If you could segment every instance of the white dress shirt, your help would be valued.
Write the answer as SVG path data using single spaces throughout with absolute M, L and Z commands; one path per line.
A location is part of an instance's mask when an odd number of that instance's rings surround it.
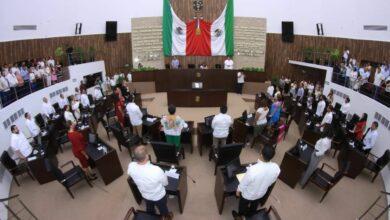
M 90 105 L 89 99 L 87 94 L 81 94 L 80 99 L 81 103 L 84 108 L 89 107 Z
M 274 90 L 274 88 L 271 84 L 267 89 L 267 93 L 271 96 L 273 96 Z
M 369 130 L 365 136 L 363 140 L 363 142 L 365 146 L 362 148 L 365 150 L 373 148 L 376 142 L 378 135 L 378 134 L 377 130 L 372 130 L 370 127 Z
M 39 135 L 40 133 L 40 129 L 35 122 L 35 121 L 28 119 L 26 119 L 25 123 L 28 128 L 29 131 L 32 137 L 35 137 Z
M 329 150 L 331 146 L 331 142 L 332 140 L 326 137 L 318 140 L 315 145 L 315 153 L 317 157 L 323 156 L 327 150 Z
M 233 60 L 229 59 L 231 60 L 225 60 L 224 63 L 224 69 L 232 70 L 234 65 L 234 64 Z
M 220 113 L 213 118 L 211 127 L 213 128 L 213 136 L 217 138 L 225 138 L 228 136 L 229 132 L 229 127 L 233 124 L 232 119 L 229 115 Z
M 316 114 L 319 118 L 320 117 L 323 115 L 323 112 L 325 108 L 326 104 L 324 100 L 322 100 L 317 104 Z
M 265 110 L 265 109 L 261 107 L 262 108 L 258 108 L 258 110 L 256 112 L 260 114 L 260 115 L 257 121 L 256 120 L 256 125 L 263 125 L 267 123 L 267 115 L 269 111 L 269 109 Z
M 11 136 L 11 141 L 10 145 L 13 151 L 20 151 L 21 154 L 25 157 L 29 156 L 32 152 L 32 148 L 30 144 L 25 136 L 22 132 L 19 132 L 19 134 L 12 133 Z M 14 159 L 16 159 L 15 157 Z
M 94 91 L 94 95 L 96 100 L 99 100 L 103 98 L 103 95 L 100 89 L 101 88 L 95 88 Z
M 340 110 L 342 113 L 347 115 L 349 112 L 351 107 L 350 103 L 344 103 L 341 108 Z
M 75 117 L 77 118 L 75 119 L 79 119 L 81 117 L 80 108 L 79 110 L 80 103 L 79 101 L 75 101 L 74 103 L 73 101 L 72 108 L 73 112 Z
M 18 83 L 17 79 L 15 75 L 11 73 L 9 73 L 5 75 L 5 77 L 9 83 L 10 88 L 11 87 L 15 87 Z
M 0 85 L 1 91 L 4 91 L 5 92 L 10 90 L 8 82 L 5 77 L 1 76 L 0 77 Z
M 327 112 L 324 117 L 321 123 L 321 125 L 327 124 L 331 124 L 332 122 L 333 117 L 333 113 L 331 112 Z
M 251 201 L 259 199 L 263 197 L 266 193 L 268 189 L 277 179 L 279 175 L 280 171 L 279 167 L 276 163 L 272 162 L 265 162 L 259 161 L 255 164 L 247 168 L 247 171 L 244 176 L 238 187 L 238 191 L 240 191 L 243 198 Z
M 73 114 L 71 113 L 73 112 L 67 111 L 64 112 L 64 117 L 66 122 L 69 121 L 73 122 L 71 123 L 76 123 L 76 120 Z
M 52 106 L 50 102 L 44 103 L 46 102 L 43 102 L 42 107 L 42 113 L 48 117 L 51 115 L 49 114 L 55 114 L 55 110 L 53 106 Z
M 243 83 L 245 82 L 245 77 L 243 73 L 242 72 L 238 72 L 237 75 L 237 83 L 240 83 L 238 84 Z
M 64 109 L 65 104 L 66 105 L 69 105 L 69 102 L 67 98 L 60 98 L 58 102 L 60 109 Z
M 130 119 L 131 124 L 134 126 L 138 126 L 142 124 L 142 119 L 143 115 L 138 105 L 137 105 L 133 102 L 126 104 L 126 109 Z
M 128 169 L 127 174 L 133 179 L 139 190 L 143 198 L 147 200 L 153 201 L 157 201 L 163 198 L 166 194 L 165 188 L 168 184 L 168 179 L 161 168 L 157 166 L 152 164 L 149 162 L 143 165 L 141 165 L 136 162 L 132 162 L 128 165 Z

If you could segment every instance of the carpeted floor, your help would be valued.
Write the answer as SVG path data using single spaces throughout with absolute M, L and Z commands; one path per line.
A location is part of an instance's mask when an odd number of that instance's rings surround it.
M 10 194 L 20 194 L 21 198 L 39 219 L 73 220 L 90 219 L 104 220 L 108 219 L 113 220 L 123 219 L 128 209 L 132 206 L 138 209 L 145 209 L 143 204 L 140 208 L 134 200 L 127 182 L 127 166 L 130 161 L 127 150 L 119 152 L 115 138 L 108 142 L 117 150 L 125 174 L 106 187 L 100 178 L 94 182 L 94 187 L 90 188 L 87 184 L 82 183 L 72 189 L 76 199 L 71 199 L 63 186 L 55 181 L 41 185 L 26 176 L 20 177 L 21 187 L 17 187 L 13 182 Z M 370 183 L 370 176 L 368 172 L 364 172 L 355 179 L 344 178 L 331 190 L 323 202 L 319 203 L 323 192 L 311 183 L 303 190 L 298 186 L 293 190 L 279 179 L 266 205 L 273 205 L 283 219 L 290 219 L 297 220 L 310 219 L 320 220 L 324 219 L 343 220 L 354 219 L 366 210 L 384 188 L 381 176 L 374 183 Z M 188 182 L 188 193 L 183 215 L 179 213 L 176 199 L 169 199 L 169 208 L 175 213 L 175 219 L 191 220 L 196 219 L 232 219 L 230 210 L 237 209 L 238 201 L 234 198 L 227 199 L 223 213 L 219 216 L 213 190 L 215 182 L 213 162 L 209 162 L 207 155 L 200 156 L 195 146 L 194 154 L 190 154 L 187 147 L 186 159 L 181 161 L 181 165 L 186 166 L 189 175 L 195 179 L 196 183 Z M 150 113 L 159 116 L 166 114 L 167 101 L 165 93 L 143 95 L 144 103 Z M 205 116 L 218 113 L 218 108 L 178 108 L 177 113 L 186 120 L 202 121 Z M 284 152 L 293 146 L 299 137 L 297 125 L 293 122 L 285 141 L 278 145 L 274 161 L 280 164 L 283 158 Z M 253 102 L 245 102 L 238 94 L 228 94 L 228 113 L 233 117 L 238 117 L 244 109 L 253 110 Z M 256 161 L 259 153 L 258 148 L 244 148 L 241 154 L 242 163 Z M 69 144 L 63 153 L 57 155 L 61 165 L 69 160 L 78 161 L 73 157 Z M 328 156 L 323 160 L 337 168 L 336 160 Z M 100 125 L 98 135 L 108 141 L 107 136 L 104 130 Z M 148 145 L 149 152 L 153 157 L 153 151 Z M 387 204 L 384 199 L 380 205 Z M 11 208 L 16 206 L 11 202 Z M 193 142 L 196 146 L 196 137 Z

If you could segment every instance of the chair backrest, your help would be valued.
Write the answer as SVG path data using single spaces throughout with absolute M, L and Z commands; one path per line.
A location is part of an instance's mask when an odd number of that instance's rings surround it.
M 376 162 L 377 165 L 382 168 L 388 164 L 390 160 L 390 151 L 388 148 L 380 158 L 378 158 L 378 160 Z
M 164 142 L 153 142 L 152 140 L 151 144 L 153 148 L 157 161 L 158 162 L 165 162 L 177 164 L 179 163 L 176 150 L 176 146 L 173 144 L 168 143 Z
M 124 145 L 126 145 L 126 139 L 123 134 L 121 130 L 119 130 L 121 129 L 115 126 L 110 126 L 111 130 L 113 133 L 119 144 Z
M 241 151 L 244 145 L 245 144 L 239 143 L 235 143 L 233 144 L 228 144 L 220 147 L 218 152 L 218 156 L 217 165 L 225 165 L 237 158 L 239 158 Z
M 246 141 L 247 132 L 247 128 L 245 124 L 241 121 L 237 119 L 235 119 L 233 125 L 233 141 L 237 143 L 245 143 Z
M 64 185 L 64 184 L 63 180 L 66 179 L 65 175 L 63 173 L 57 166 L 53 165 L 51 161 L 49 159 L 45 158 L 44 161 L 45 166 L 47 171 L 51 173 L 56 179 L 59 182 Z
M 39 113 L 34 117 L 37 124 L 40 128 L 46 127 L 45 126 L 45 122 L 42 115 Z
M 94 100 L 92 95 L 90 94 L 87 95 L 89 100 L 90 104 L 94 104 Z
M 16 162 L 12 159 L 7 151 L 3 151 L 2 155 L 1 156 L 1 162 L 5 168 L 6 167 L 9 171 L 10 170 L 14 169 L 16 166 L 17 168 L 17 166 Z M 11 171 L 9 172 L 13 173 Z
M 331 188 L 337 184 L 341 179 L 344 175 L 344 172 L 341 170 L 340 170 L 336 172 L 331 181 L 333 185 L 332 184 Z
M 56 113 L 60 113 L 61 110 L 58 103 L 55 103 L 52 105 L 56 112 Z

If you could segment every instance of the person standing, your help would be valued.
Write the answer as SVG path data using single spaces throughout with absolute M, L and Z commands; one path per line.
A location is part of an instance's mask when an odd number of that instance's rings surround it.
M 224 62 L 224 69 L 229 70 L 233 70 L 234 68 L 234 64 L 233 60 L 229 57 L 227 57 L 227 58 Z
M 97 179 L 96 174 L 92 173 L 88 162 L 89 157 L 87 153 L 86 154 L 86 149 L 87 145 L 86 140 L 82 133 L 76 130 L 76 123 L 69 121 L 68 120 L 67 124 L 69 128 L 68 135 L 67 133 L 68 138 L 72 145 L 72 151 L 74 155 L 79 161 L 86 175 L 90 180 L 94 180 Z
M 361 150 L 365 152 L 364 153 L 368 154 L 375 145 L 376 141 L 378 137 L 378 133 L 377 130 L 378 126 L 378 122 L 374 121 L 369 129 L 368 129 L 363 137 L 363 145 L 365 145 L 361 147 Z
M 363 113 L 361 118 L 360 119 L 355 125 L 354 131 L 353 131 L 355 139 L 355 140 L 362 141 L 363 137 L 363 133 L 366 128 L 367 120 L 367 114 L 365 113 Z
M 329 105 L 327 109 L 327 111 L 324 117 L 323 118 L 321 123 L 319 127 L 320 127 L 320 128 L 322 132 L 325 126 L 329 126 L 330 127 L 332 123 L 333 117 L 333 106 L 331 105 Z
M 166 219 L 173 219 L 173 213 L 169 212 L 167 205 L 167 199 L 165 187 L 168 185 L 168 179 L 163 170 L 159 167 L 150 163 L 147 152 L 145 146 L 139 145 L 134 150 L 134 157 L 135 161 L 129 163 L 127 172 L 129 176 L 133 179 L 146 203 L 146 208 L 148 213 L 155 214 L 155 207 L 159 208 L 159 213 Z
M 226 145 L 226 141 L 229 133 L 229 129 L 233 122 L 231 116 L 227 115 L 227 107 L 225 106 L 221 106 L 220 109 L 220 113 L 218 114 L 213 118 L 211 126 L 213 130 L 213 143 L 214 151 L 217 152 L 219 146 L 221 146 Z
M 280 115 L 282 108 L 282 100 L 281 95 L 277 95 L 277 96 L 275 100 L 271 106 L 270 115 L 270 119 L 269 124 L 272 125 L 276 125 L 274 124 L 278 123 Z
M 261 200 L 267 192 L 270 186 L 275 183 L 280 173 L 280 169 L 278 165 L 271 161 L 275 154 L 275 149 L 269 146 L 265 146 L 262 150 L 261 157 L 256 164 L 248 167 L 246 172 L 243 178 L 239 184 L 236 192 L 236 196 L 240 198 L 239 202 L 238 213 L 236 211 L 232 211 L 232 214 L 235 219 L 245 215 L 251 215 L 255 213 L 259 204 Z
M 239 71 L 237 74 L 237 78 L 236 93 L 238 94 L 242 94 L 243 87 L 245 82 L 245 74 L 243 72 Z
M 350 102 L 350 98 L 348 97 L 345 98 L 345 103 L 341 106 L 340 110 L 343 115 L 344 115 L 344 120 L 345 118 L 348 114 L 349 114 L 351 106 Z
M 51 104 L 46 97 L 43 98 L 42 111 L 43 115 L 47 117 L 45 118 L 49 118 L 48 119 L 56 113 L 54 108 Z
M 117 87 L 115 91 L 115 113 L 120 124 L 123 129 L 124 126 L 124 114 L 125 100 L 119 87 Z
M 313 152 L 308 166 L 302 178 L 301 177 L 300 185 L 303 187 L 307 182 L 316 169 L 317 169 L 318 165 L 323 158 L 326 152 L 330 149 L 333 136 L 333 133 L 331 129 L 327 128 L 322 134 L 321 138 L 316 142 L 314 151 Z
M 64 97 L 63 93 L 60 94 L 60 100 L 59 98 L 58 104 L 61 110 L 64 110 L 65 106 L 69 105 L 69 103 L 68 99 Z
M 258 108 L 256 112 L 254 121 L 255 123 L 253 137 L 251 144 L 251 147 L 253 147 L 255 142 L 255 140 L 263 131 L 267 124 L 267 117 L 269 110 L 268 105 L 267 107 L 266 103 L 261 103 L 261 107 Z
M 162 124 L 166 139 L 167 143 L 175 144 L 176 148 L 176 152 L 180 152 L 180 143 L 181 133 L 183 129 L 188 127 L 187 123 L 179 116 L 176 115 L 176 107 L 172 105 L 171 104 L 168 108 L 169 115 L 165 116 L 161 119 L 161 124 Z
M 129 117 L 130 118 L 130 122 L 133 128 L 133 133 L 134 133 L 140 137 L 142 141 L 142 125 L 143 121 L 142 119 L 143 115 L 139 107 L 134 101 L 134 96 L 132 95 L 130 95 L 128 100 L 129 102 L 126 106 L 126 110 Z
M 33 150 L 30 144 L 24 134 L 21 132 L 20 131 L 16 125 L 12 125 L 11 128 L 11 140 L 10 145 L 16 157 L 13 159 L 20 159 L 25 161 L 32 153 Z
M 37 124 L 31 118 L 31 116 L 27 111 L 24 116 L 25 116 L 25 123 L 28 129 L 36 144 L 40 145 L 41 143 L 41 134 L 40 136 L 41 131 Z
M 75 117 L 71 111 L 70 109 L 72 108 L 68 105 L 65 105 L 64 117 L 65 121 L 72 121 L 70 122 L 75 123 L 77 122 Z
M 320 95 L 318 104 L 317 105 L 315 116 L 319 119 L 323 116 L 323 114 L 326 104 L 324 100 L 324 96 L 322 95 Z

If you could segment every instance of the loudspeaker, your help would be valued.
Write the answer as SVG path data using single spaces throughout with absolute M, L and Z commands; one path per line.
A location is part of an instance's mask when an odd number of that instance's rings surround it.
M 317 35 L 322 36 L 324 35 L 323 26 L 323 24 L 322 23 L 318 23 L 316 24 L 317 30 Z
M 75 34 L 76 35 L 80 35 L 82 30 L 82 23 L 76 23 Z
M 288 42 L 292 43 L 294 40 L 294 26 L 293 22 L 287 21 L 283 21 L 282 24 L 282 41 L 284 42 Z
M 116 41 L 117 39 L 117 21 L 107 21 L 106 24 L 106 31 L 105 40 L 108 41 Z

